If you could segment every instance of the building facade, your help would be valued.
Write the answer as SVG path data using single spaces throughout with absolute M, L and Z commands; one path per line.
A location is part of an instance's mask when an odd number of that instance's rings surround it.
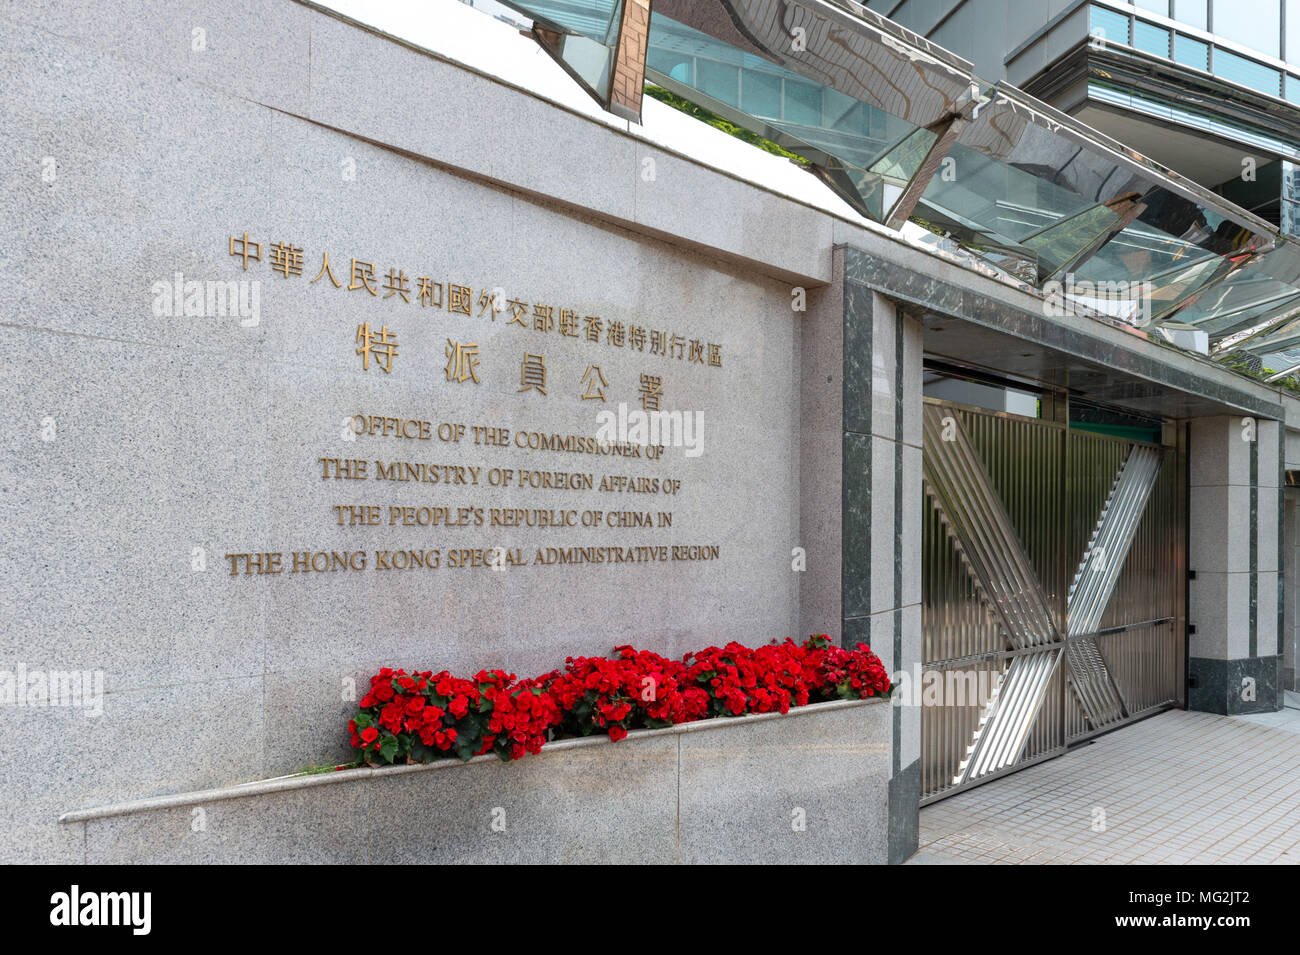
M 7 348 L 3 617 L 8 773 L 0 857 L 15 861 L 678 861 L 814 859 L 901 863 L 916 849 L 918 808 L 1171 706 L 1234 714 L 1275 710 L 1294 678 L 1296 532 L 1287 474 L 1300 468 L 1300 402 L 1286 383 L 1218 359 L 1278 354 L 1300 261 L 1279 224 L 1005 83 L 986 85 L 958 52 L 854 3 L 637 0 L 508 4 L 509 12 L 445 1 L 416 23 L 395 6 L 250 1 L 181 15 L 168 3 L 4 10 L 5 147 L 9 202 L 0 303 Z M 543 753 L 511 764 L 302 773 L 353 759 L 346 726 L 365 680 L 383 665 L 538 673 L 627 644 L 673 656 L 731 639 L 752 646 L 809 632 L 872 646 L 896 679 L 893 701 L 827 719 L 816 744 L 784 738 L 768 719 L 730 748 L 697 731 Z M 647 402 L 700 424 L 699 439 L 657 448 L 594 436 Z M 88 674 L 86 706 L 16 691 L 58 674 Z M 1248 316 L 1216 294 L 1264 283 L 1272 296 Z M 825 786 L 800 771 L 819 748 L 836 754 Z M 789 756 L 786 773 L 760 771 L 751 760 L 765 751 Z

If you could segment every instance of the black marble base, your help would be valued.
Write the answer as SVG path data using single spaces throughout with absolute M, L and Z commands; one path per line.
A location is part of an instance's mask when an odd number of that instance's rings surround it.
M 1237 715 L 1279 711 L 1283 704 L 1283 677 L 1281 656 L 1271 656 L 1230 660 L 1218 660 L 1207 658 L 1191 658 L 1189 664 L 1188 709 L 1226 715 Z M 1253 699 L 1243 699 L 1244 683 L 1248 679 L 1254 681 Z
M 901 864 L 917 852 L 919 841 L 920 763 L 916 760 L 893 777 L 889 784 L 888 829 L 888 864 Z

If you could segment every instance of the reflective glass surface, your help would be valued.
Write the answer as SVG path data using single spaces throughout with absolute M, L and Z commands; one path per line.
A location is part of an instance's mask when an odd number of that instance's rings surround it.
M 874 218 L 883 219 L 896 196 L 917 169 L 935 138 L 935 134 L 761 57 L 740 50 L 660 14 L 652 16 L 648 56 L 649 81 L 660 83 L 708 108 L 738 107 L 745 117 L 727 116 L 735 120 L 752 119 L 747 125 L 791 152 L 815 158 L 823 152 L 835 158 L 839 183 L 856 194 L 856 203 Z
M 1275 58 L 1279 56 L 1281 0 L 1213 0 L 1213 32 L 1246 48 L 1260 52 Z
M 910 218 L 912 240 L 946 251 L 960 250 L 1007 276 L 1037 286 L 1068 277 L 1077 283 L 1117 285 L 1156 322 L 1207 332 L 1212 353 L 1300 354 L 1300 246 L 1219 195 L 1188 182 L 1012 88 L 983 83 L 927 42 L 868 12 L 859 20 L 840 7 L 779 7 L 763 0 L 662 0 L 652 8 L 646 78 L 807 160 L 807 168 L 869 218 L 896 226 Z M 607 82 L 623 4 L 614 0 L 552 0 L 511 5 L 537 18 L 539 39 L 560 46 L 551 51 L 594 90 Z M 1088 27 L 1095 36 L 1215 73 L 1276 96 L 1284 90 L 1282 72 L 1138 18 L 1131 36 L 1129 15 L 1093 4 L 1088 7 Z M 1220 15 L 1240 21 L 1257 15 L 1255 0 L 1242 6 L 1215 3 L 1214 30 L 1265 52 L 1275 19 L 1265 15 L 1226 31 Z M 1088 95 L 1177 122 L 1191 116 L 1186 107 L 1092 81 Z M 1205 20 L 1204 0 L 1175 0 L 1173 15 L 1193 27 Z M 1249 146 L 1266 143 L 1211 116 L 1204 127 Z M 1094 306 L 1086 293 L 1075 300 L 1124 321 L 1134 313 Z M 793 27 L 805 28 L 806 48 L 792 49 Z M 1300 100 L 1300 79 L 1288 76 L 1284 92 Z M 1140 8 L 1168 14 L 1170 6 L 1154 0 Z
M 1133 36 L 1133 47 L 1139 50 L 1166 58 L 1170 57 L 1171 31 L 1138 19 L 1134 25 Z
M 1091 36 L 1110 42 L 1128 46 L 1130 38 L 1130 20 L 1128 16 L 1108 8 L 1093 5 L 1089 9 L 1089 32 Z
M 1213 73 L 1231 81 L 1273 96 L 1279 96 L 1281 74 L 1276 70 L 1227 50 L 1216 46 L 1213 55 Z
M 539 31 L 539 37 L 548 51 L 606 105 L 610 92 L 613 62 L 622 10 L 622 0 L 539 0 L 535 2 L 501 1 L 507 5 L 533 18 L 537 26 L 546 32 Z
M 1208 27 L 1207 8 L 1208 0 L 1174 0 L 1174 7 L 1173 18 L 1181 23 L 1204 30 Z
M 1173 41 L 1173 59 L 1178 63 L 1198 69 L 1209 71 L 1209 44 L 1181 34 L 1175 34 Z

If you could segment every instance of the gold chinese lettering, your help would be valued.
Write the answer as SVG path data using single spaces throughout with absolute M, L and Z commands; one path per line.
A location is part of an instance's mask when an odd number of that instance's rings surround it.
M 361 355 L 363 360 L 363 370 L 368 371 L 371 355 L 375 357 L 377 363 L 386 374 L 391 372 L 393 359 L 398 352 L 396 332 L 391 332 L 383 325 L 377 333 L 372 330 L 370 323 L 366 322 L 358 327 L 356 341 L 359 346 L 356 350 L 356 354 Z
M 332 271 L 329 260 L 329 253 L 324 251 L 323 258 L 323 263 L 320 271 L 310 284 L 314 284 L 317 281 L 324 275 L 328 275 L 330 280 L 336 288 L 341 287 L 341 283 L 337 280 Z
M 303 266 L 303 249 L 277 241 L 271 248 L 270 255 L 270 263 L 273 270 L 280 273 L 286 278 L 295 275 L 301 275 Z
M 348 287 L 349 291 L 365 288 L 373 296 L 377 296 L 376 278 L 374 272 L 375 267 L 373 263 L 359 261 L 353 258 L 351 268 L 351 279 Z
M 606 401 L 605 390 L 609 385 L 599 365 L 589 365 L 581 380 L 587 387 L 585 392 L 582 396 L 582 400 L 595 400 Z
M 642 373 L 640 377 L 640 391 L 639 395 L 643 410 L 650 411 L 659 411 L 662 395 L 662 380 L 660 376 L 653 376 Z
M 472 288 L 448 283 L 448 311 L 470 315 L 472 306 Z
M 462 344 L 448 338 L 445 352 L 447 359 L 445 371 L 447 381 L 461 383 L 472 380 L 476 384 L 480 383 L 477 373 L 478 363 L 478 344 L 474 342 Z
M 250 242 L 247 232 L 243 232 L 242 239 L 233 236 L 229 237 L 229 255 L 242 257 L 243 269 L 247 271 L 249 259 L 261 262 L 261 244 L 257 242 Z M 239 243 L 239 250 L 236 249 L 236 243 Z
M 430 307 L 441 308 L 443 304 L 443 284 L 439 282 L 433 282 L 429 276 L 417 278 L 418 286 L 418 299 L 422 307 Z
M 405 302 L 410 303 L 409 295 L 410 289 L 408 278 L 404 271 L 391 268 L 386 277 L 384 286 L 386 293 L 384 299 L 397 295 L 401 297 Z
M 546 396 L 546 374 L 545 359 L 543 355 L 525 353 L 521 366 L 521 383 L 520 392 L 533 389 Z

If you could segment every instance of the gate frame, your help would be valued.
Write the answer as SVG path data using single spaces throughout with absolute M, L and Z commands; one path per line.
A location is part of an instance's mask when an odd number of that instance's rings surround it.
M 1086 398 L 1088 404 L 1162 422 L 1160 442 L 1155 444 L 1086 431 L 1090 436 L 1130 446 L 1136 445 L 1159 448 L 1164 456 L 1162 467 L 1174 467 L 1172 508 L 1174 515 L 1175 566 L 1170 569 L 1173 615 L 1146 618 L 1100 629 L 1092 636 L 1102 636 L 1150 625 L 1172 626 L 1175 655 L 1171 674 L 1175 698 L 1128 713 L 1120 719 L 1071 737 L 1065 717 L 1070 692 L 1064 667 L 1065 647 L 1071 638 L 1066 634 L 1068 585 L 1049 602 L 1060 630 L 1061 653 L 1043 705 L 1055 707 L 1060 742 L 1049 750 L 1018 759 L 1015 763 L 926 795 L 923 764 L 919 805 L 926 806 L 1064 754 L 1103 735 L 1174 708 L 1186 709 L 1189 648 L 1187 617 L 1189 586 L 1187 559 L 1189 551 L 1188 486 L 1188 462 L 1189 427 L 1186 421 L 1163 418 Z M 1062 474 L 1069 464 L 1069 392 L 1044 386 L 1000 381 L 998 385 L 1011 385 L 1040 392 L 1042 417 L 1037 418 L 926 396 L 923 404 L 947 407 L 963 412 L 1033 424 L 1061 432 L 1060 451 Z M 925 660 L 928 603 L 925 590 L 922 602 L 922 675 L 931 670 L 942 670 L 956 661 L 1005 660 L 1028 651 L 1004 648 L 1000 650 L 941 661 Z M 1084 554 L 1072 555 L 1065 545 L 1059 555 L 1061 578 L 1068 582 Z M 975 381 L 983 376 L 940 359 L 932 362 L 927 355 L 924 365 L 929 370 L 966 372 Z M 1068 495 L 1061 494 L 1056 520 L 1067 523 Z M 921 757 L 924 765 L 927 746 L 926 721 L 921 722 Z M 1018 538 L 1024 534 L 1021 528 L 1015 527 Z M 1036 716 L 1029 732 L 1039 724 Z M 922 561 L 923 573 L 929 569 Z

